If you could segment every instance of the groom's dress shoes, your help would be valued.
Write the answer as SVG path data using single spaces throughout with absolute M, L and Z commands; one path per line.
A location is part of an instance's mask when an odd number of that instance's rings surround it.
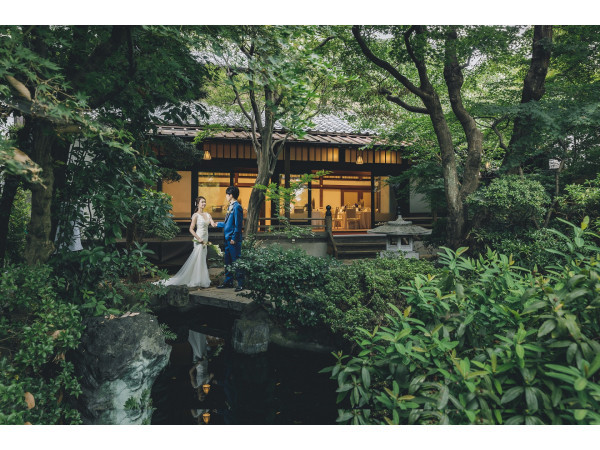
M 221 285 L 217 286 L 218 289 L 231 288 L 233 287 L 233 284 L 231 283 L 222 283 Z

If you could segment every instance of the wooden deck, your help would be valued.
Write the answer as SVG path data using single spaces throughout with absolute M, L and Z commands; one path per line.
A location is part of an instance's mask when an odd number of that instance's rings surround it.
M 190 305 L 209 306 L 232 310 L 241 311 L 253 301 L 251 299 L 241 296 L 240 293 L 235 292 L 233 288 L 219 289 L 214 287 L 213 287 L 190 290 L 189 296 L 190 300 Z

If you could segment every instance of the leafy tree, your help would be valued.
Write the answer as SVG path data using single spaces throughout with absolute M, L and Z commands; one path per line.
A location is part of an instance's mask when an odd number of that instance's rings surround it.
M 187 30 L 180 27 L 88 26 L 26 26 L 4 27 L 2 36 L 0 75 L 4 109 L 24 117 L 24 124 L 15 145 L 40 166 L 44 186 L 32 185 L 32 214 L 25 256 L 30 264 L 46 261 L 53 250 L 52 232 L 57 226 L 60 192 L 65 186 L 65 165 L 68 161 L 69 149 L 75 138 L 102 140 L 110 149 L 130 151 L 133 144 L 144 158 L 150 150 L 142 148 L 146 133 L 152 129 L 152 117 L 158 107 L 163 107 L 163 115 L 172 119 L 188 115 L 190 111 L 183 102 L 203 96 L 202 88 L 207 76 L 206 70 L 193 56 L 188 48 Z
M 211 50 L 219 60 L 217 64 L 223 66 L 226 72 L 227 82 L 232 91 L 234 101 L 249 123 L 253 147 L 257 157 L 258 172 L 255 185 L 268 186 L 271 180 L 277 160 L 290 136 L 302 137 L 311 123 L 310 119 L 319 112 L 325 98 L 323 91 L 330 88 L 334 78 L 334 73 L 317 54 L 319 46 L 327 41 L 318 42 L 319 32 L 313 27 L 283 26 L 242 26 L 238 27 L 221 27 L 217 29 L 220 39 L 213 43 Z M 264 200 L 264 190 L 254 188 L 249 199 L 246 232 L 251 235 L 257 232 L 260 207 Z M 284 130 L 279 136 L 275 136 L 274 129 L 277 122 Z
M 357 117 L 371 117 L 361 122 L 378 130 L 389 129 L 383 134 L 388 142 L 395 142 L 400 148 L 404 157 L 413 161 L 413 167 L 422 162 L 437 164 L 444 186 L 450 244 L 456 246 L 466 234 L 469 228 L 465 200 L 478 187 L 482 162 L 489 163 L 491 158 L 503 157 L 504 151 L 498 148 L 497 138 L 490 127 L 501 115 L 491 107 L 500 100 L 507 105 L 516 105 L 521 90 L 515 80 L 526 77 L 519 70 L 529 63 L 527 56 L 530 52 L 531 32 L 525 27 L 454 26 L 447 27 L 427 26 L 353 26 L 351 39 L 345 26 L 332 30 L 340 39 L 336 48 L 340 56 L 330 56 L 343 65 L 346 72 L 358 75 L 343 93 L 351 95 L 353 103 L 341 101 L 341 105 L 349 105 L 358 112 Z M 494 85 L 507 84 L 510 88 L 498 89 Z M 491 109 L 482 108 L 488 103 Z

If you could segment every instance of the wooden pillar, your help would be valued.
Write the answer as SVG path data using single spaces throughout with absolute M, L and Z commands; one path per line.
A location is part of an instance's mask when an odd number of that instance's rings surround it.
M 194 205 L 196 198 L 198 195 L 198 178 L 199 174 L 197 169 L 193 169 L 191 175 L 192 179 L 191 180 L 191 196 L 190 217 L 191 217 L 194 211 Z
M 290 149 L 289 144 L 286 144 L 284 151 L 284 167 L 285 183 L 284 188 L 290 188 Z M 285 213 L 286 218 L 290 219 L 290 204 L 288 203 L 284 205 Z
M 307 187 L 308 191 L 308 217 L 311 218 L 312 216 L 312 182 L 309 182 Z
M 275 201 L 271 201 L 271 218 L 276 218 L 278 217 L 280 212 L 279 209 L 280 209 L 280 205 Z M 276 171 L 273 175 L 271 179 L 271 183 L 275 183 L 279 185 L 280 174 Z
M 371 172 L 371 228 L 375 228 L 375 182 L 374 177 L 375 179 L 373 172 Z

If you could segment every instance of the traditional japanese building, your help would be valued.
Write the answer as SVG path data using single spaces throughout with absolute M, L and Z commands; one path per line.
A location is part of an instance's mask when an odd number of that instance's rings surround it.
M 325 170 L 331 172 L 311 182 L 307 187 L 296 192 L 296 198 L 290 216 L 294 223 L 317 224 L 324 216 L 327 204 L 332 206 L 334 232 L 365 232 L 379 222 L 395 220 L 398 207 L 406 214 L 429 214 L 428 205 L 419 198 L 395 198 L 394 192 L 386 182 L 389 176 L 397 175 L 408 167 L 408 162 L 402 158 L 402 148 L 361 150 L 373 141 L 373 134 L 356 132 L 347 121 L 332 115 L 321 115 L 313 119 L 315 125 L 302 139 L 290 138 L 279 158 L 271 181 L 283 186 L 298 179 L 300 175 Z M 176 220 L 189 221 L 195 197 L 202 194 L 207 200 L 207 209 L 217 221 L 225 217 L 225 189 L 232 184 L 240 188 L 239 200 L 245 211 L 257 173 L 256 156 L 251 143 L 251 135 L 242 117 L 209 106 L 209 125 L 219 124 L 225 126 L 226 130 L 216 132 L 203 141 L 204 159 L 186 170 L 179 170 L 180 180 L 176 182 L 163 182 L 158 189 L 171 195 L 173 200 L 173 214 Z M 191 141 L 203 127 L 195 125 L 183 126 L 161 124 L 158 128 L 159 136 L 174 136 Z M 263 230 L 278 215 L 277 206 L 267 200 L 260 215 Z M 276 126 L 274 139 L 284 138 L 283 130 Z

